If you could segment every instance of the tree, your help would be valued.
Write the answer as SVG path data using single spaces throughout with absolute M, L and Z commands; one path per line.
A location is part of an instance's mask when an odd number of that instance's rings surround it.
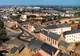
M 7 35 L 4 25 L 4 23 L 1 19 L 0 22 L 0 41 L 3 42 L 7 40 L 9 39 L 6 37 Z
M 18 16 L 11 16 L 12 19 L 17 21 L 18 20 L 20 19 L 21 15 L 16 15 Z
M 75 15 L 76 17 L 80 17 L 80 12 L 76 12 Z

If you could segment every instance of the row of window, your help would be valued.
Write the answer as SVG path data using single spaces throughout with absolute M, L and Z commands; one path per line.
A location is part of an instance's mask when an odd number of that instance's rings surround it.
M 68 38 L 67 37 L 66 41 L 69 41 L 72 42 L 70 41 L 75 42 L 80 42 L 80 39 Z
M 57 41 L 47 37 L 47 38 L 44 39 L 44 41 L 48 41 L 52 44 L 56 45 L 57 43 Z
M 57 41 L 46 36 L 42 35 L 38 37 L 38 38 L 44 42 L 45 42 L 52 45 L 57 45 L 58 44 Z

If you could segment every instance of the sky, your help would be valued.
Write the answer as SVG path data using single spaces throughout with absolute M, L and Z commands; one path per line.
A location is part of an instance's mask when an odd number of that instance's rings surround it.
M 0 0 L 0 5 L 57 5 L 70 6 L 80 6 L 80 0 Z

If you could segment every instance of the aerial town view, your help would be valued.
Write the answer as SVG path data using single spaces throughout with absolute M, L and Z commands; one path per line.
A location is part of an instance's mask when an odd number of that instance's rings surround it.
M 80 56 L 80 0 L 0 0 L 0 56 Z

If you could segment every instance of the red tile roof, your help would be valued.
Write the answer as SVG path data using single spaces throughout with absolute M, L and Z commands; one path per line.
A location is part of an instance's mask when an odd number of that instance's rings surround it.
M 33 55 L 34 56 L 42 56 L 39 52 Z

